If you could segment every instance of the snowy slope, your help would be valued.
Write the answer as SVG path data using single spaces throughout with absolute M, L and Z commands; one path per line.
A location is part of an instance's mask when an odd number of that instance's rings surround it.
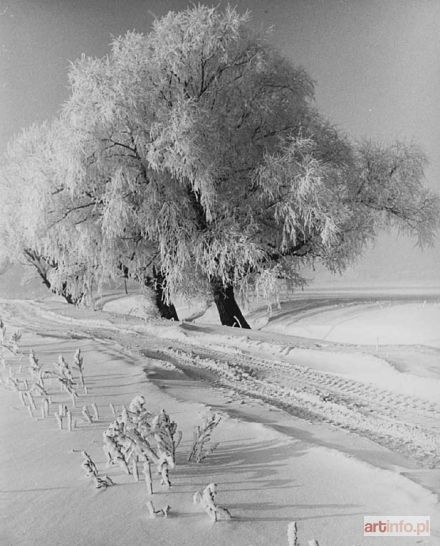
M 436 491 L 437 472 L 429 470 L 427 447 L 415 451 L 397 443 L 402 422 L 420 433 L 438 429 L 438 401 L 416 389 L 406 396 L 390 389 L 391 379 L 380 388 L 372 379 L 387 368 L 384 359 L 353 347 L 265 332 L 243 332 L 222 328 L 148 322 L 107 314 L 75 310 L 54 302 L 47 305 L 17 302 L 2 302 L 0 314 L 11 326 L 23 328 L 23 352 L 32 347 L 49 368 L 61 352 L 70 360 L 77 346 L 84 350 L 89 394 L 82 394 L 75 414 L 79 425 L 72 433 L 58 430 L 54 417 L 42 420 L 36 411 L 33 420 L 21 405 L 17 392 L 0 387 L 0 468 L 3 523 L 1 543 L 13 545 L 92 544 L 170 544 L 287 545 L 287 522 L 297 520 L 303 542 L 315 536 L 323 546 L 367 544 L 361 532 L 363 514 L 431 514 L 435 535 L 429 539 L 420 539 L 419 544 L 440 544 L 439 509 L 436 496 L 402 475 L 406 473 Z M 151 410 L 167 409 L 184 433 L 176 468 L 171 474 L 173 489 L 156 494 L 157 504 L 170 503 L 172 510 L 168 520 L 146 518 L 145 484 L 138 483 L 115 467 L 105 470 L 100 434 L 113 417 L 109 405 L 127 404 L 136 393 L 143 393 Z M 186 462 L 193 428 L 207 412 L 207 405 L 223 414 L 223 421 L 215 435 L 221 446 L 200 468 Z M 191 504 L 192 493 L 212 480 L 219 484 L 219 502 L 231 509 L 233 520 L 214 524 Z M 118 485 L 99 492 L 83 476 L 79 455 L 72 449 L 86 449 L 98 464 L 98 469 L 108 472 Z M 382 443 L 365 429 L 370 409 L 375 425 L 393 422 L 395 446 Z M 89 424 L 80 420 L 80 405 L 94 401 L 100 409 L 100 422 Z M 289 397 L 300 397 L 303 416 L 288 407 Z M 345 432 L 350 425 L 352 417 L 359 420 L 357 434 Z M 387 539 L 387 544 L 414 544 L 414 539 Z M 64 395 L 52 385 L 54 401 L 62 401 Z M 18 363 L 11 358 L 9 364 L 18 376 Z M 7 383 L 7 368 L 0 377 Z M 281 387 L 290 393 L 281 397 Z

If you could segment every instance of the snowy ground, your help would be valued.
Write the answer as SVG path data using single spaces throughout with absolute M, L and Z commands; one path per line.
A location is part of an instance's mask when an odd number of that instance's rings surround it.
M 296 520 L 302 545 L 314 536 L 322 546 L 350 546 L 364 544 L 440 544 L 440 343 L 438 299 L 337 296 L 316 295 L 298 298 L 275 309 L 270 317 L 262 307 L 249 313 L 250 322 L 261 329 L 244 332 L 208 324 L 210 311 L 195 322 L 173 323 L 138 319 L 133 309 L 138 302 L 108 298 L 105 308 L 113 313 L 77 310 L 55 301 L 43 303 L 1 300 L 0 315 L 8 326 L 23 330 L 22 349 L 26 354 L 32 348 L 49 369 L 60 353 L 69 360 L 78 346 L 84 351 L 89 392 L 81 395 L 75 414 L 78 426 L 72 433 L 58 430 L 54 416 L 55 403 L 48 419 L 41 419 L 38 406 L 32 419 L 7 381 L 10 366 L 14 377 L 27 376 L 27 357 L 20 364 L 12 357 L 1 374 L 0 413 L 1 545 L 110 545 L 114 544 L 201 545 L 287 545 L 287 523 Z M 154 502 L 172 505 L 169 519 L 148 519 L 145 504 L 145 486 L 114 467 L 105 470 L 101 433 L 113 418 L 109 403 L 119 408 L 138 393 L 143 393 L 152 412 L 165 408 L 183 431 L 170 491 L 158 489 Z M 362 531 L 363 515 L 430 515 L 433 529 L 431 538 L 363 538 Z M 211 408 L 224 417 L 214 436 L 220 447 L 201 465 L 187 463 L 193 428 Z M 233 520 L 214 524 L 192 505 L 192 493 L 213 480 L 219 485 L 218 502 L 231 510 Z M 71 450 L 86 448 L 102 472 L 108 472 L 117 485 L 101 492 L 84 478 L 79 455 Z M 94 403 L 99 407 L 100 421 L 90 424 L 81 419 L 81 405 Z M 55 384 L 51 386 L 54 402 L 69 402 Z M 114 313 L 123 310 L 129 317 Z

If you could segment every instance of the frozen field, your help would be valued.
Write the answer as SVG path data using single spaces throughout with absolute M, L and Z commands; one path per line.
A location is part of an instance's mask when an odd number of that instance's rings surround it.
M 438 297 L 394 296 L 303 294 L 268 313 L 265 307 L 253 309 L 247 316 L 256 329 L 247 331 L 216 326 L 211 310 L 186 313 L 196 321 L 172 323 L 136 317 L 146 309 L 131 298 L 107 297 L 102 303 L 103 311 L 78 310 L 54 301 L 39 302 L 8 300 L 0 301 L 0 316 L 10 330 L 22 330 L 21 349 L 25 355 L 32 349 L 49 371 L 60 353 L 70 362 L 77 347 L 83 351 L 88 394 L 81 393 L 72 412 L 78 426 L 71 432 L 58 429 L 54 415 L 59 403 L 71 405 L 70 398 L 49 380 L 47 389 L 53 400 L 47 418 L 41 418 L 41 399 L 35 395 L 36 408 L 30 417 L 8 377 L 30 380 L 27 355 L 20 361 L 10 356 L 1 372 L 0 406 L 0 452 L 2 516 L 0 543 L 7 545 L 178 545 L 287 545 L 287 524 L 297 521 L 301 546 L 315 537 L 321 546 L 379 544 L 382 539 L 362 537 L 363 515 L 431 515 L 431 538 L 386 538 L 386 545 L 440 544 L 440 305 Z M 148 519 L 144 485 L 114 466 L 106 469 L 101 434 L 114 418 L 110 405 L 120 408 L 142 392 L 152 413 L 165 408 L 183 433 L 168 491 L 156 482 L 155 504 L 172 506 L 168 519 Z M 194 428 L 211 409 L 223 416 L 213 438 L 220 446 L 202 464 L 187 463 Z M 232 520 L 213 524 L 192 502 L 192 494 L 212 481 L 218 484 L 218 503 L 230 509 Z M 85 449 L 116 485 L 104 491 L 95 489 L 80 467 L 80 449 Z M 91 423 L 82 418 L 81 408 L 94 402 L 99 409 L 99 419 Z

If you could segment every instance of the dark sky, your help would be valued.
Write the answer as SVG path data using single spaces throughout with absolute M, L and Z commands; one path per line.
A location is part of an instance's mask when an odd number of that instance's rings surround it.
M 417 141 L 428 155 L 431 164 L 426 174 L 430 185 L 440 192 L 440 0 L 237 0 L 230 3 L 242 11 L 251 10 L 253 24 L 257 26 L 274 26 L 272 40 L 297 64 L 303 65 L 316 81 L 316 96 L 318 107 L 338 126 L 355 137 L 370 136 L 387 142 L 395 138 Z M 69 61 L 83 54 L 101 56 L 106 53 L 111 38 L 131 29 L 148 32 L 154 15 L 159 17 L 171 9 L 180 10 L 193 3 L 182 0 L 0 0 L 0 152 L 4 150 L 7 141 L 21 128 L 54 115 L 67 95 L 67 73 Z M 423 257 L 405 241 L 401 241 L 393 250 L 397 261 L 421 259 L 432 266 L 432 259 L 439 260 L 438 244 L 435 251 L 428 251 Z M 377 249 L 368 255 L 373 260 L 389 258 L 384 248 L 388 248 L 391 238 L 384 238 Z M 215 5 L 228 3 L 216 0 Z

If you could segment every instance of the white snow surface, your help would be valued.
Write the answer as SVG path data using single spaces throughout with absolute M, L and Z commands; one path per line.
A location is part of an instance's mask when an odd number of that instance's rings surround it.
M 195 545 L 287 545 L 287 524 L 296 520 L 302 545 L 314 537 L 321 546 L 380 544 L 381 539 L 365 539 L 362 534 L 363 515 L 431 515 L 432 536 L 428 538 L 386 538 L 386 545 L 440 544 L 440 418 L 439 359 L 438 302 L 309 302 L 284 304 L 269 317 L 261 308 L 248 315 L 251 323 L 267 324 L 257 332 L 191 323 L 171 323 L 153 319 L 148 311 L 140 320 L 132 310 L 137 299 L 107 302 L 104 313 L 79 310 L 56 302 L 44 303 L 0 301 L 0 315 L 11 330 L 22 329 L 21 351 L 28 353 L 31 348 L 49 370 L 61 353 L 70 364 L 77 347 L 83 351 L 88 394 L 81 393 L 74 414 L 78 426 L 71 432 L 58 430 L 54 415 L 59 403 L 72 403 L 53 381 L 48 383 L 53 402 L 48 419 L 40 417 L 41 398 L 35 396 L 37 408 L 32 418 L 20 403 L 19 394 L 8 383 L 8 376 L 28 378 L 27 358 L 7 356 L 5 369 L 0 369 L 0 496 L 2 500 L 1 545 Z M 113 418 L 109 403 L 120 409 L 137 394 L 142 394 L 153 413 L 165 408 L 183 432 L 183 443 L 178 447 L 176 468 L 169 473 L 173 487 L 166 491 L 155 478 L 154 506 L 172 505 L 169 518 L 148 519 L 145 486 L 115 467 L 106 468 L 102 447 L 102 432 Z M 221 413 L 223 419 L 214 436 L 220 447 L 201 465 L 187 463 L 193 429 L 210 410 Z M 192 493 L 211 482 L 218 483 L 218 502 L 232 512 L 232 521 L 213 523 L 192 504 Z M 72 450 L 85 449 L 95 461 L 100 472 L 109 474 L 116 484 L 104 491 L 95 489 L 80 467 L 80 455 Z M 101 419 L 91 424 L 81 419 L 81 406 L 96 402 Z M 143 301 L 139 307 L 141 316 L 146 308 Z
M 345 343 L 379 345 L 388 345 L 393 344 L 408 345 L 421 344 L 440 348 L 440 304 L 422 302 L 410 303 L 383 302 L 379 301 L 374 303 L 343 305 L 336 304 L 302 313 L 300 317 L 294 315 L 286 316 L 288 304 L 284 305 L 282 316 L 274 315 L 263 328 L 263 330 L 277 332 L 292 335 Z

